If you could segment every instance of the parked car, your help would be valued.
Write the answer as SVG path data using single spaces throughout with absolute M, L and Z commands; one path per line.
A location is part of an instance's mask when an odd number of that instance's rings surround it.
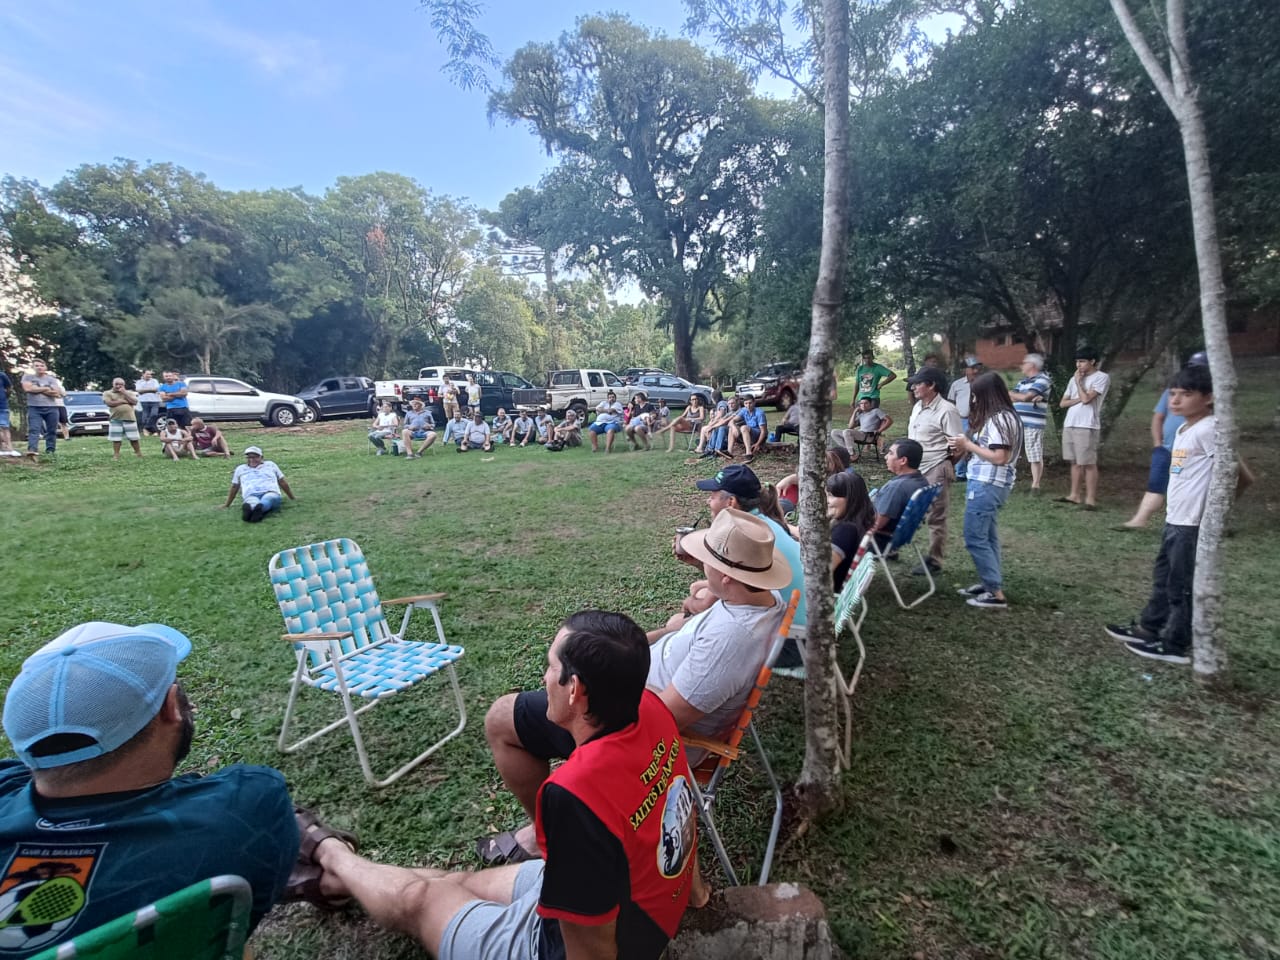
M 635 391 L 610 371 L 599 369 L 570 369 L 554 371 L 550 374 L 545 403 L 554 414 L 560 416 L 570 408 L 577 413 L 579 421 L 585 423 L 590 412 L 613 391 L 619 402 L 627 403 Z
M 713 392 L 713 388 L 707 385 L 694 384 L 682 378 L 667 374 L 646 374 L 640 376 L 633 386 L 635 390 L 643 391 L 651 401 L 665 400 L 669 407 L 680 408 L 687 406 L 690 396 L 694 394 L 700 395 L 705 406 L 710 406 Z
M 70 391 L 65 394 L 64 401 L 67 409 L 69 434 L 73 436 L 95 433 L 107 434 L 110 411 L 102 399 L 101 393 L 89 391 Z
M 481 412 L 487 416 L 493 416 L 500 406 L 510 412 L 519 407 L 531 408 L 545 401 L 546 390 L 536 387 L 523 377 L 507 371 L 482 370 L 476 371 L 465 368 L 441 367 L 425 367 L 420 369 L 418 380 L 378 381 L 375 385 L 375 403 L 390 400 L 400 411 L 415 397 L 421 397 L 439 424 L 445 417 L 442 400 L 445 380 L 452 382 L 458 389 L 460 398 L 465 404 L 467 397 L 467 376 L 473 373 L 481 390 Z
M 792 362 L 777 362 L 760 369 L 735 387 L 735 392 L 742 397 L 753 397 L 760 406 L 771 405 L 780 410 L 786 410 L 794 403 L 799 394 L 800 378 L 803 372 L 802 365 Z
M 622 371 L 621 378 L 628 384 L 636 384 L 641 377 L 648 375 L 669 375 L 667 372 L 659 368 L 634 367 L 636 368 L 628 368 Z
M 323 418 L 346 416 L 374 416 L 376 409 L 374 382 L 369 378 L 357 376 L 334 376 L 298 392 L 297 396 L 307 403 L 307 409 L 301 417 L 302 422 L 309 423 Z
M 536 387 L 526 379 L 514 373 L 503 371 L 484 370 L 476 373 L 477 383 L 482 387 L 481 410 L 487 416 L 494 415 L 499 407 L 503 407 L 510 414 L 519 408 L 532 409 L 545 401 L 545 388 Z
M 207 421 L 236 421 L 259 420 L 264 424 L 285 427 L 292 426 L 302 418 L 308 408 L 304 401 L 295 396 L 274 393 L 266 391 L 239 380 L 223 377 L 195 375 L 185 377 L 188 393 L 187 399 L 192 417 L 200 417 Z

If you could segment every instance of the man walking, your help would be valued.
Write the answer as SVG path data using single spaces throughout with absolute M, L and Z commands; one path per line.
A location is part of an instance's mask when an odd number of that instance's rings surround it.
M 929 553 L 923 562 L 911 571 L 913 575 L 924 575 L 926 565 L 931 572 L 940 572 L 945 549 L 950 487 L 955 477 L 949 438 L 961 432 L 961 420 L 956 407 L 942 395 L 947 387 L 945 376 L 936 368 L 924 367 L 906 381 L 916 400 L 909 420 L 908 437 L 920 444 L 922 451 L 919 469 L 929 486 L 942 483 L 942 489 L 934 500 L 927 517 L 930 536 Z

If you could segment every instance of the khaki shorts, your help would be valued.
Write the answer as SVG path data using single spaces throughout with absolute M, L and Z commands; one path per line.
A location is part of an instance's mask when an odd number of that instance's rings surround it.
M 1067 427 L 1063 429 L 1062 444 L 1063 459 L 1079 466 L 1097 465 L 1098 459 L 1099 430 L 1076 427 Z

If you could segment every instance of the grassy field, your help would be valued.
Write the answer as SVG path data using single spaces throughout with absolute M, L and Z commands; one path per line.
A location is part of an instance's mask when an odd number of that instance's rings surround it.
M 234 450 L 256 441 L 283 467 L 300 499 L 258 526 L 220 509 L 231 469 L 223 462 L 112 461 L 105 439 L 78 439 L 61 447 L 56 464 L 0 463 L 10 541 L 0 566 L 9 601 L 0 611 L 0 676 L 6 685 L 27 652 L 83 619 L 162 620 L 188 632 L 196 649 L 181 671 L 199 709 L 193 768 L 243 761 L 274 764 L 286 773 L 297 799 L 359 834 L 372 857 L 398 862 L 468 867 L 474 837 L 518 823 L 517 806 L 496 779 L 482 736 L 482 713 L 496 695 L 538 683 L 545 646 L 562 616 L 589 604 L 624 610 L 648 627 L 665 618 L 685 589 L 690 573 L 668 556 L 671 529 L 704 509 L 691 481 L 705 472 L 676 455 L 498 450 L 493 456 L 436 451 L 421 461 L 368 457 L 360 424 L 338 421 L 285 431 L 231 427 Z M 1103 451 L 1101 510 L 1093 515 L 1048 501 L 1066 489 L 1065 468 L 1051 466 L 1044 499 L 1016 492 L 1001 517 L 1010 611 L 968 609 L 951 588 L 974 580 L 958 535 L 963 487 L 955 488 L 951 546 L 939 593 L 914 611 L 899 611 L 882 581 L 872 584 L 868 664 L 856 706 L 855 760 L 842 812 L 782 850 L 773 875 L 807 883 L 825 900 L 841 946 L 853 958 L 1259 958 L 1280 956 L 1280 813 L 1276 646 L 1280 607 L 1267 573 L 1280 569 L 1273 363 L 1243 370 L 1243 447 L 1260 480 L 1236 509 L 1228 549 L 1231 674 L 1213 690 L 1194 684 L 1188 670 L 1133 658 L 1100 631 L 1103 621 L 1131 617 L 1144 601 L 1159 532 L 1113 533 L 1138 500 L 1145 477 L 1152 389 L 1140 391 Z M 365 789 L 350 742 L 336 735 L 300 755 L 281 757 L 273 745 L 292 664 L 265 571 L 279 548 L 346 535 L 364 546 L 383 596 L 444 590 L 447 636 L 468 649 L 459 669 L 471 719 L 467 732 L 407 779 L 384 792 Z M 255 937 L 260 958 L 405 958 L 422 956 L 413 945 L 372 929 L 357 910 L 327 918 L 304 906 L 277 910 Z M 402 698 L 370 714 L 371 750 L 388 766 L 439 725 L 430 693 Z M 761 724 L 782 775 L 795 778 L 802 754 L 801 684 L 779 680 L 767 699 Z M 759 854 L 767 815 L 748 763 L 721 806 L 731 844 L 742 863 Z M 884 405 L 905 428 L 906 396 L 894 383 Z M 765 461 L 758 472 L 776 480 L 791 464 Z

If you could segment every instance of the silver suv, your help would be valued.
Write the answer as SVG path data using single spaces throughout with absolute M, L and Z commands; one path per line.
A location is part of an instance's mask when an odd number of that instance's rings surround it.
M 296 425 L 307 410 L 306 403 L 298 397 L 270 392 L 252 386 L 242 381 L 226 377 L 194 375 L 185 378 L 191 415 L 209 421 L 237 421 L 258 420 L 264 424 L 285 427 Z

